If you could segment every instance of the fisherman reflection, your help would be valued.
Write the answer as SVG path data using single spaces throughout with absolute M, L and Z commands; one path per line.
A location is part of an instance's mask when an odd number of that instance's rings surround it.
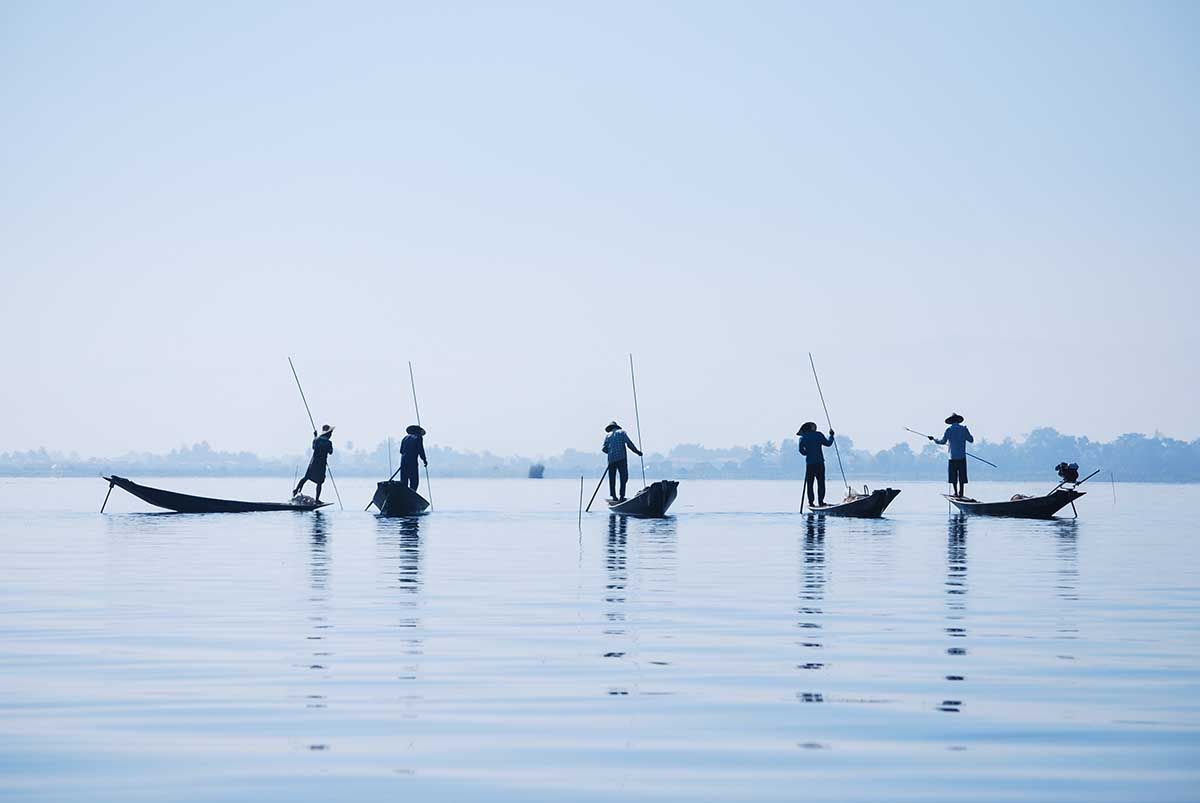
M 605 613 L 607 625 L 603 633 L 607 636 L 625 636 L 626 615 L 622 607 L 626 601 L 626 591 L 628 575 L 626 546 L 628 521 L 625 516 L 609 515 L 607 547 L 605 557 L 606 574 L 605 597 L 606 608 Z M 612 648 L 605 653 L 604 658 L 622 658 L 625 654 L 623 649 Z M 624 647 L 623 643 L 616 646 Z
M 421 573 L 422 550 L 420 517 L 413 516 L 400 518 L 378 518 L 377 523 L 380 546 L 385 548 L 388 556 L 382 560 L 389 564 L 394 553 L 396 561 L 396 572 L 387 576 L 395 581 L 388 586 L 397 591 L 398 615 L 395 626 L 400 630 L 400 644 L 403 656 L 398 660 L 399 668 L 398 679 L 402 681 L 417 681 L 420 671 L 420 658 L 423 654 L 422 626 L 419 609 L 422 582 Z M 420 699 L 420 695 L 410 692 L 400 696 L 404 703 L 404 716 L 410 718 L 417 716 L 412 706 Z
M 967 638 L 967 630 L 965 626 L 967 581 L 967 517 L 958 513 L 950 518 L 948 526 L 946 582 L 947 608 L 945 631 L 950 640 Z M 947 712 L 957 712 L 961 710 L 962 702 L 957 693 L 950 699 L 944 699 L 938 709 Z M 958 642 L 946 649 L 947 655 L 957 658 L 967 656 L 967 650 Z M 960 666 L 955 671 L 944 676 L 947 681 L 958 682 L 965 680 Z
M 329 588 L 331 559 L 328 548 L 328 536 L 330 531 L 331 519 L 319 511 L 315 511 L 310 518 L 309 545 L 309 565 L 310 603 L 308 619 L 310 626 L 306 641 L 309 653 L 306 665 L 308 670 L 323 673 L 328 670 L 329 659 L 332 655 L 326 637 L 332 626 L 329 622 Z M 323 689 L 318 687 L 305 696 L 305 707 L 311 709 L 325 709 L 327 697 L 322 693 Z M 311 744 L 310 749 L 325 749 L 327 744 Z
M 819 631 L 823 630 L 822 622 L 824 593 L 826 584 L 826 560 L 825 543 L 826 525 L 824 517 L 809 517 L 806 522 L 801 554 L 802 566 L 802 582 L 798 600 L 798 619 L 797 626 L 801 632 L 800 646 L 806 651 L 822 649 L 823 645 Z M 818 670 L 824 668 L 824 663 L 816 660 L 806 660 L 797 666 L 803 670 Z M 810 700 L 823 696 L 803 692 L 801 699 Z M 812 653 L 811 658 L 821 658 L 820 653 Z

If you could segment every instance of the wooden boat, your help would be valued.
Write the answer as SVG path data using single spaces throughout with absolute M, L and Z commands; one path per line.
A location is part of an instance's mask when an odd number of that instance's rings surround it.
M 429 502 L 405 484 L 398 481 L 389 480 L 378 483 L 376 492 L 371 503 L 376 506 L 383 516 L 394 517 L 410 516 L 422 513 L 429 507 Z
M 665 517 L 669 508 L 676 498 L 678 490 L 679 481 L 664 480 L 655 482 L 646 487 L 635 496 L 622 502 L 608 502 L 610 512 L 623 515 L 645 518 L 660 518 Z
M 1008 501 L 994 502 L 985 502 L 943 494 L 960 511 L 967 514 L 1008 517 L 1049 519 L 1060 510 L 1086 494 L 1072 489 L 1059 488 L 1044 496 L 1020 497 Z
M 252 502 L 218 499 L 189 495 L 142 485 L 121 477 L 115 475 L 103 478 L 110 483 L 110 491 L 113 486 L 119 487 L 140 499 L 154 506 L 181 513 L 226 513 L 276 511 L 311 511 L 327 506 L 326 502 L 307 504 L 284 502 Z
M 866 518 L 879 518 L 891 502 L 900 493 L 900 489 L 878 489 L 866 495 L 858 495 L 841 503 L 836 504 L 812 507 L 807 511 L 810 515 L 819 516 L 836 516 Z

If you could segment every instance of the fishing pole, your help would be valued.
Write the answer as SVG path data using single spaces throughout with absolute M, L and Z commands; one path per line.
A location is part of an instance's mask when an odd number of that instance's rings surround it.
M 415 380 L 411 361 L 407 361 L 410 375 L 410 380 L 417 422 L 417 426 L 422 428 L 419 407 L 415 385 Z M 430 509 L 432 512 L 433 506 L 433 501 L 432 492 L 427 460 L 424 464 L 427 492 L 429 496 Z
M 811 352 L 809 352 L 810 363 L 818 390 L 827 419 L 827 423 L 830 431 L 833 432 L 830 416 L 823 395 L 813 360 Z M 835 451 L 839 464 L 839 469 L 843 477 L 844 483 L 847 489 L 847 499 L 851 496 L 852 492 L 845 474 L 840 455 L 840 451 L 837 444 L 836 438 L 833 438 Z
M 638 406 L 636 388 L 636 382 L 634 374 L 634 365 L 632 352 L 629 355 L 631 374 L 631 382 L 633 390 L 633 396 L 635 407 L 635 414 L 638 436 L 639 447 L 642 453 L 638 454 L 641 465 L 641 470 L 643 481 L 643 488 L 646 488 L 646 480 L 644 458 L 644 453 L 645 449 L 640 426 L 640 415 L 638 411 Z
M 314 432 L 316 432 L 315 420 L 312 415 L 291 357 L 289 355 L 288 360 L 304 405 Z M 340 509 L 344 510 L 344 506 L 341 499 L 332 470 L 327 465 L 326 468 L 335 491 L 335 495 L 338 499 Z
M 999 469 L 997 465 L 968 451 L 966 452 L 967 456 L 971 457 L 994 468 Z M 933 436 L 925 434 L 907 427 L 903 428 L 912 433 L 926 438 L 930 440 L 934 440 Z

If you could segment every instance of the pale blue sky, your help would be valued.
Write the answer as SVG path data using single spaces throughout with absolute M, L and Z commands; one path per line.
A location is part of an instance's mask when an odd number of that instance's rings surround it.
M 0 8 L 0 309 L 8 350 L 0 405 L 5 449 L 45 446 L 95 453 L 167 448 L 206 437 L 215 447 L 281 453 L 304 448 L 308 428 L 285 358 L 294 355 L 316 414 L 358 444 L 374 443 L 412 419 L 405 360 L 414 360 L 431 442 L 530 453 L 597 447 L 610 417 L 633 426 L 625 352 L 637 353 L 645 445 L 657 450 L 685 440 L 720 445 L 782 439 L 820 411 L 805 352 L 815 352 L 836 427 L 872 449 L 904 439 L 903 425 L 932 428 L 957 408 L 979 436 L 1002 437 L 1045 424 L 1103 439 L 1132 429 L 1198 437 L 1200 192 L 1200 5 L 1122 2 L 1033 4 L 446 4 L 6 4 Z

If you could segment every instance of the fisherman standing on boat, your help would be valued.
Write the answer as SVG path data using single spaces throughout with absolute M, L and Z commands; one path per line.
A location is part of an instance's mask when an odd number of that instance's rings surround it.
M 419 472 L 417 462 L 419 458 L 427 469 L 428 463 L 423 443 L 423 436 L 427 433 L 420 425 L 410 425 L 406 430 L 406 436 L 402 440 L 400 446 L 400 483 L 407 486 L 416 493 L 419 485 Z
M 316 484 L 315 500 L 319 502 L 322 488 L 326 475 L 328 457 L 334 452 L 331 439 L 334 428 L 327 424 L 322 427 L 320 435 L 315 431 L 313 433 L 314 439 L 312 443 L 313 454 L 305 474 L 293 492 L 293 497 L 299 496 L 306 481 L 312 481 Z
M 949 445 L 948 481 L 952 488 L 952 495 L 958 498 L 963 498 L 965 493 L 965 486 L 968 481 L 966 444 L 975 440 L 967 427 L 961 425 L 965 418 L 955 412 L 944 421 L 948 426 L 942 438 L 936 439 L 931 436 L 926 436 L 933 442 L 940 445 Z
M 625 501 L 628 476 L 628 469 L 627 448 L 640 456 L 644 455 L 629 438 L 617 422 L 613 421 L 604 429 L 608 434 L 605 439 L 602 450 L 608 457 L 608 466 L 607 470 L 610 489 L 610 501 Z M 617 495 L 616 478 L 619 473 L 620 479 L 620 496 Z
M 810 507 L 825 507 L 826 480 L 823 447 L 833 446 L 834 431 L 830 428 L 828 438 L 818 431 L 816 423 L 810 421 L 803 424 L 797 433 L 800 438 L 798 448 L 799 452 L 806 457 L 805 487 Z M 814 479 L 816 483 L 818 501 L 814 502 Z

